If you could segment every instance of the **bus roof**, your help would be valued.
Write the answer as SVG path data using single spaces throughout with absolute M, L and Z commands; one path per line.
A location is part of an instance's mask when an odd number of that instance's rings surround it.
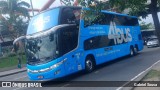
M 103 13 L 116 14 L 117 15 L 130 17 L 134 18 L 138 18 L 136 16 L 132 16 L 125 14 L 118 13 L 105 10 L 102 10 Z

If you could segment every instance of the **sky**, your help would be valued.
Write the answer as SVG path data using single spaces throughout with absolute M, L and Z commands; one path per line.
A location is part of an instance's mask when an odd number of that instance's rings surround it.
M 33 6 L 33 8 L 38 9 L 42 8 L 47 2 L 49 0 L 32 0 Z M 153 20 L 151 15 L 147 15 L 149 16 L 145 18 L 147 19 L 142 19 L 141 17 L 142 21 L 140 21 L 140 23 L 144 21 L 144 22 L 149 23 L 153 23 Z M 60 6 L 61 5 L 60 0 L 56 0 L 50 7 L 50 8 Z M 24 0 L 22 0 L 27 2 L 30 3 L 30 0 Z M 158 13 L 159 18 L 160 17 L 160 13 Z
M 34 8 L 38 8 L 38 9 L 42 7 L 44 6 L 42 5 L 45 5 L 48 0 L 32 0 L 33 6 Z M 56 0 L 52 5 L 51 7 L 55 6 L 54 7 L 61 5 L 60 0 Z M 27 2 L 30 3 L 30 0 L 22 0 Z

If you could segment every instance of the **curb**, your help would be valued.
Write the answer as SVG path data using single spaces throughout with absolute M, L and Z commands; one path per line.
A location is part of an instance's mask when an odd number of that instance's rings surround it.
M 23 70 L 18 70 L 14 72 L 3 74 L 0 75 L 0 77 L 3 77 L 15 74 L 27 71 L 26 69 L 21 69 Z M 3 73 L 3 72 L 2 71 L 2 73 Z
M 146 76 L 151 69 L 148 70 L 140 76 L 133 81 L 141 81 L 144 77 L 145 76 Z M 135 87 L 121 87 L 123 88 L 118 90 L 134 90 Z M 128 84 L 132 81 L 130 81 L 125 84 Z
M 153 67 L 155 67 L 159 62 L 160 64 L 160 60 L 158 61 L 151 66 L 147 69 L 139 74 L 138 73 L 139 76 L 134 78 L 134 80 L 132 80 L 124 84 L 124 85 L 117 89 L 118 90 L 132 90 L 136 87 L 122 87 L 128 84 L 132 81 L 141 81 L 144 77 L 145 76 L 147 75 L 149 71 L 153 69 Z

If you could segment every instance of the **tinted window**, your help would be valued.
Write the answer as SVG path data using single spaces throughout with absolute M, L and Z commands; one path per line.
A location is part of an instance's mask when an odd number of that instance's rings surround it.
M 60 32 L 60 43 L 61 47 L 60 45 L 61 50 L 60 53 L 63 54 L 67 53 L 72 50 L 76 48 L 78 44 L 78 28 L 74 27 L 70 27 L 68 28 L 63 28 Z
M 49 10 L 41 13 L 37 15 L 36 15 L 33 17 L 32 18 L 30 22 L 27 30 L 27 34 L 31 34 L 46 30 L 47 30 L 57 25 L 58 25 L 59 12 L 59 8 L 55 8 L 50 10 Z
M 138 24 L 138 19 L 136 18 L 127 17 L 127 16 L 114 15 L 113 21 L 117 24 L 116 25 L 129 26 L 137 26 Z
M 99 25 L 99 24 L 102 25 L 109 25 L 112 20 L 113 15 L 104 13 L 99 13 L 97 14 L 93 12 L 93 14 L 92 12 L 89 16 L 89 13 L 87 16 L 86 14 L 84 18 L 85 24 L 85 26 L 94 25 L 94 24 Z
M 108 39 L 108 36 L 106 35 L 102 36 L 98 36 L 90 38 L 86 40 L 85 39 L 84 45 L 84 49 L 87 50 L 95 49 L 109 46 L 113 46 L 114 44 L 114 40 L 112 39 Z
M 60 24 L 72 24 L 79 23 L 80 19 L 81 9 L 79 8 L 64 8 L 63 10 L 62 8 L 61 17 Z
M 94 24 L 99 25 L 110 25 L 111 20 L 112 21 L 116 23 L 116 25 L 127 26 L 135 26 L 140 25 L 138 23 L 138 19 L 137 18 L 133 18 L 125 16 L 112 14 L 106 13 L 102 13 L 104 12 L 98 13 L 93 12 L 89 13 L 86 13 L 88 14 L 84 16 L 85 26 L 94 25 Z

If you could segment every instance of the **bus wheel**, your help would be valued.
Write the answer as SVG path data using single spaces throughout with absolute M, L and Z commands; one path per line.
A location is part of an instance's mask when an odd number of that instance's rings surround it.
M 136 46 L 134 49 L 134 55 L 137 55 L 138 53 L 138 48 Z
M 134 56 L 134 48 L 132 46 L 130 49 L 130 56 Z
M 85 63 L 85 71 L 88 72 L 92 72 L 94 70 L 95 66 L 94 58 L 89 56 L 89 57 L 86 58 Z

